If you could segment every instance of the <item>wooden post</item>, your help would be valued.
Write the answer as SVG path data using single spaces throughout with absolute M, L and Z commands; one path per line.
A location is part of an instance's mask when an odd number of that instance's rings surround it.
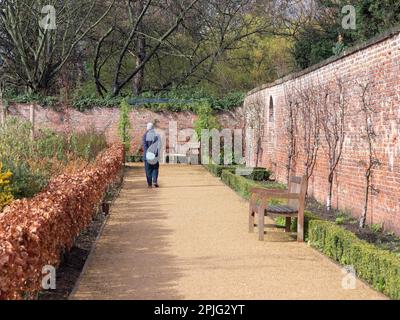
M 1 116 L 0 114 L 1 118 L 1 126 L 5 126 L 6 120 L 6 107 L 3 102 L 4 101 L 0 100 L 1 108 Z
M 285 231 L 286 233 L 290 233 L 291 231 L 291 224 L 292 223 L 291 219 L 292 221 L 291 217 L 286 217 Z
M 33 141 L 35 138 L 35 104 L 32 104 L 30 107 L 30 114 L 31 130 L 31 140 Z
M 110 210 L 110 204 L 111 206 L 110 202 L 103 202 L 102 205 L 102 210 L 103 214 L 107 216 L 108 214 L 109 216 Z

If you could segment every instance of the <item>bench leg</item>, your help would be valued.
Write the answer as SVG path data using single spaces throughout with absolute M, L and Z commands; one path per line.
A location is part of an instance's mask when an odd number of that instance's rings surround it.
M 291 217 L 286 217 L 286 221 L 285 230 L 286 233 L 290 233 L 291 231 L 291 224 L 292 220 Z
M 258 221 L 259 237 L 259 241 L 264 241 L 265 236 L 264 231 L 265 233 L 265 221 L 264 210 L 259 210 L 258 215 Z
M 297 235 L 297 241 L 300 242 L 304 242 L 304 215 L 299 215 L 298 218 Z
M 249 216 L 249 233 L 254 233 L 255 216 L 254 210 L 250 209 Z

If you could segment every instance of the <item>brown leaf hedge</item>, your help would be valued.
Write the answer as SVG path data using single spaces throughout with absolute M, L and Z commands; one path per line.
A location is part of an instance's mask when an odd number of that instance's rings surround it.
M 42 274 L 43 267 L 48 265 L 58 267 L 62 254 L 66 250 L 70 250 L 76 237 L 89 226 L 96 211 L 96 207 L 100 204 L 108 187 L 115 179 L 122 168 L 124 155 L 124 147 L 118 144 L 112 146 L 99 155 L 94 164 L 79 172 L 61 175 L 53 179 L 44 191 L 33 198 L 15 201 L 0 214 L 0 299 L 31 299 L 41 290 Z

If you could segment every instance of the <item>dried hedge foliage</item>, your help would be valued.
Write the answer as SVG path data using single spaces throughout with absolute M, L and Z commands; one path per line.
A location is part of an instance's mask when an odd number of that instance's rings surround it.
M 42 273 L 42 268 L 47 265 L 58 266 L 63 250 L 70 250 L 76 237 L 91 223 L 96 208 L 100 203 L 109 184 L 114 181 L 122 167 L 124 150 L 122 145 L 114 145 L 99 155 L 94 164 L 77 173 L 61 175 L 51 181 L 45 190 L 33 198 L 15 201 L 0 214 L 0 299 L 26 299 L 34 298 L 37 292 L 41 289 Z

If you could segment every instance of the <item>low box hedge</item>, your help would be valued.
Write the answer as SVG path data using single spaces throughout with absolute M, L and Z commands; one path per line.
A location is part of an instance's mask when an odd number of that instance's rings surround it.
M 223 170 L 228 170 L 231 172 L 235 172 L 237 166 L 224 166 L 211 163 L 203 166 L 215 176 L 221 178 Z
M 310 245 L 336 261 L 343 265 L 350 265 L 354 267 L 358 277 L 366 281 L 376 289 L 393 299 L 400 299 L 400 257 L 388 251 L 379 248 L 360 239 L 353 233 L 331 222 L 325 221 L 311 220 L 309 226 L 308 236 Z
M 254 168 L 252 172 L 249 176 L 245 176 L 245 178 L 256 181 L 268 181 L 270 178 L 272 174 L 270 171 L 265 168 Z
M 224 170 L 228 170 L 229 172 L 234 173 L 239 166 L 235 165 L 229 165 L 227 166 L 210 163 L 210 164 L 205 165 L 206 169 L 211 172 L 214 176 L 221 177 L 222 177 L 222 173 Z M 255 181 L 268 181 L 271 176 L 271 172 L 265 168 L 254 168 L 251 173 L 251 174 L 247 176 L 242 176 L 245 178 Z
M 250 199 L 251 191 L 251 189 L 256 187 L 260 187 L 260 184 L 256 182 L 235 174 L 228 170 L 223 170 L 221 176 L 222 181 L 238 193 L 244 198 L 248 200 Z

